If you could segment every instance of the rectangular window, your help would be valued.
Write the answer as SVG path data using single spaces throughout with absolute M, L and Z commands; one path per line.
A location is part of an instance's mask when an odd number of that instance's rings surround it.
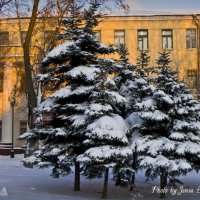
M 0 32 L 0 45 L 9 45 L 9 32 Z
M 19 134 L 21 135 L 25 133 L 26 131 L 27 133 L 27 121 L 23 120 L 24 121 L 20 121 L 20 127 Z
M 45 30 L 44 33 L 44 41 L 48 43 L 55 38 L 55 35 L 54 31 L 49 30 Z
M 171 29 L 164 29 L 166 30 L 162 30 L 162 46 L 164 50 L 172 50 L 173 48 L 173 33 Z
M 11 32 L 10 37 L 9 45 L 10 44 L 11 45 L 15 45 L 13 46 L 18 45 L 18 32 Z
M 138 30 L 138 49 L 141 50 L 148 50 L 148 30 Z
M 196 29 L 187 29 L 186 32 L 186 48 L 196 48 Z
M 0 142 L 2 139 L 2 120 L 0 120 Z
M 18 62 L 13 62 L 13 65 L 15 68 L 17 76 L 18 87 L 18 91 L 21 93 L 25 93 L 26 89 L 25 74 L 24 66 L 24 62 L 16 61 Z
M 0 92 L 3 92 L 3 86 L 4 72 L 4 62 L 0 62 Z
M 197 87 L 197 70 L 187 70 L 187 78 L 186 83 L 187 81 L 187 86 L 191 89 L 196 89 Z
M 27 31 L 21 31 L 21 45 L 23 45 L 25 41 Z
M 54 31 L 49 30 L 45 30 L 44 33 L 44 46 L 47 51 L 51 50 L 54 46 L 55 44 L 54 45 L 55 41 L 55 38 L 56 36 Z
M 101 31 L 94 31 L 95 36 L 94 34 L 96 40 L 99 42 L 101 42 Z
M 123 30 L 115 30 L 114 33 L 114 42 L 116 46 L 120 45 L 120 44 L 124 45 L 125 43 L 125 31 Z
M 24 62 L 20 61 L 15 61 L 17 62 L 13 62 L 13 66 L 17 68 L 23 68 L 24 66 Z

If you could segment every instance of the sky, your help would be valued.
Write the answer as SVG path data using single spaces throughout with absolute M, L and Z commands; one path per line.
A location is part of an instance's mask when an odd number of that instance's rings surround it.
M 185 10 L 200 10 L 200 0 L 125 0 L 129 3 L 131 11 L 132 10 L 148 10 L 152 11 L 165 10 L 178 10 L 176 9 Z

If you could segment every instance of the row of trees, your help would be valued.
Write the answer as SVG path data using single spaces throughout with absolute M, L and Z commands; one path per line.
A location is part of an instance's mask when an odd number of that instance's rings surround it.
M 102 15 L 97 12 L 100 5 L 94 0 L 88 9 L 81 12 L 79 6 L 73 2 L 68 9 L 71 16 L 63 20 L 66 33 L 58 36 L 66 41 L 49 52 L 43 60 L 41 67 L 42 73 L 36 77 L 40 88 L 51 88 L 51 96 L 43 90 L 38 92 L 38 105 L 35 111 L 36 115 L 35 127 L 19 138 L 26 140 L 29 145 L 39 141 L 39 145 L 32 155 L 24 159 L 24 163 L 30 163 L 42 167 L 52 167 L 52 176 L 57 177 L 71 173 L 71 167 L 74 166 L 75 172 L 74 191 L 80 191 L 80 173 L 89 178 L 104 177 L 104 185 L 102 198 L 106 198 L 108 181 L 109 169 L 113 171 L 113 178 L 117 185 L 133 187 L 136 170 L 146 168 L 146 177 L 150 179 L 160 176 L 160 188 L 163 189 L 167 184 L 167 180 L 174 184 L 178 175 L 186 173 L 191 170 L 198 170 L 200 161 L 200 138 L 199 109 L 196 102 L 184 83 L 178 81 L 176 72 L 170 69 L 169 53 L 165 52 L 161 53 L 156 67 L 146 68 L 149 58 L 144 51 L 136 66 L 132 65 L 127 58 L 128 52 L 124 45 L 117 48 L 99 43 L 95 38 L 93 28 L 97 26 Z M 117 59 L 106 58 L 107 55 L 111 55 L 117 52 L 121 57 Z M 115 73 L 115 78 L 109 78 L 109 73 Z M 156 74 L 150 77 L 149 74 Z
M 35 118 L 33 110 L 37 105 L 36 85 L 34 81 L 34 72 L 38 65 L 44 57 L 47 51 L 53 48 L 56 42 L 56 38 L 54 32 L 62 30 L 62 18 L 67 16 L 69 11 L 69 7 L 71 3 L 77 3 L 81 7 L 87 6 L 90 0 L 48 0 L 45 1 L 35 0 L 34 1 L 30 0 L 25 1 L 21 0 L 0 0 L 0 17 L 15 18 L 16 22 L 19 26 L 19 34 L 21 35 L 23 24 L 23 17 L 30 17 L 28 28 L 25 39 L 23 45 L 24 63 L 25 79 L 26 91 L 28 114 L 28 122 L 29 128 L 33 128 Z M 31 60 L 30 52 L 31 40 L 35 34 L 38 34 L 37 22 L 42 20 L 45 26 L 55 27 L 52 30 L 53 33 L 49 39 L 48 37 L 48 45 L 44 45 L 44 47 L 34 44 L 35 48 L 37 48 L 39 52 L 35 61 Z M 122 0 L 111 0 L 116 7 L 121 8 L 127 11 L 130 7 Z M 94 0 L 100 3 L 102 8 L 109 10 L 111 10 L 107 0 Z M 16 96 L 19 91 L 18 84 L 16 83 L 13 89 L 12 95 Z M 51 17 L 53 20 L 52 24 L 48 22 Z

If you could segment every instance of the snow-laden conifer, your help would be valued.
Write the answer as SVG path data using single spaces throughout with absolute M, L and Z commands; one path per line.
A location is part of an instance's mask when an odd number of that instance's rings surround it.
M 129 143 L 131 150 L 133 153 L 131 159 L 127 160 L 126 164 L 119 169 L 115 171 L 117 184 L 126 186 L 130 184 L 130 188 L 132 191 L 135 180 L 135 173 L 137 172 L 138 166 L 137 150 L 131 146 L 132 138 L 133 138 L 134 130 L 133 125 L 136 126 L 142 121 L 138 116 L 136 105 L 137 103 L 142 101 L 145 98 L 152 95 L 152 89 L 148 82 L 146 73 L 146 69 L 149 61 L 149 57 L 148 57 L 146 52 L 140 52 L 141 56 L 138 59 L 137 66 L 133 65 L 129 62 L 128 55 L 128 50 L 126 46 L 122 45 L 118 48 L 118 52 L 121 58 L 117 61 L 121 67 L 121 69 L 115 78 L 115 81 L 119 89 L 121 95 L 125 97 L 127 101 L 127 103 L 123 109 L 122 107 L 122 115 L 126 121 L 127 124 L 130 130 L 128 137 L 129 137 Z
M 190 92 L 185 85 L 177 79 L 176 72 L 171 69 L 169 65 L 170 62 L 168 53 L 162 52 L 157 62 L 158 66 L 157 76 L 155 79 L 154 86 L 151 91 L 151 95 L 148 95 L 135 105 L 135 111 L 127 117 L 127 122 L 130 124 L 132 136 L 132 142 L 131 147 L 136 150 L 136 151 L 139 156 L 139 166 L 147 169 L 146 174 L 148 178 L 153 178 L 160 176 L 161 190 L 166 186 L 168 176 L 172 181 L 175 176 L 186 173 L 191 170 L 199 168 L 200 144 L 200 131 L 199 122 L 197 116 L 198 108 L 197 110 L 196 102 Z M 162 193 L 160 197 L 165 197 Z
M 102 169 L 106 172 L 103 197 L 106 197 L 107 185 L 108 169 L 115 166 L 132 153 L 126 146 L 128 142 L 127 135 L 128 129 L 124 120 L 120 115 L 119 106 L 126 104 L 126 99 L 120 95 L 114 81 L 108 77 L 108 73 L 116 71 L 118 67 L 113 59 L 103 58 L 105 57 L 100 55 L 108 55 L 116 51 L 113 47 L 104 45 L 98 42 L 95 38 L 95 34 L 93 28 L 97 26 L 101 15 L 96 12 L 100 4 L 95 3 L 91 3 L 90 7 L 81 13 L 79 8 L 73 3 L 70 17 L 62 21 L 66 27 L 66 33 L 58 37 L 67 41 L 56 47 L 46 55 L 42 63 L 43 74 L 38 75 L 38 81 L 43 84 L 43 88 L 47 87 L 51 89 L 49 94 L 43 90 L 43 100 L 36 109 L 37 117 L 36 124 L 36 128 L 27 133 L 21 137 L 29 141 L 34 140 L 38 140 L 40 144 L 39 148 L 32 156 L 25 159 L 24 162 L 30 162 L 40 167 L 53 167 L 52 172 L 53 176 L 65 175 L 69 173 L 72 165 L 75 165 L 75 181 L 74 190 L 80 190 L 80 162 L 87 173 L 96 167 L 102 175 Z M 99 173 L 93 173 L 94 177 Z M 91 176 L 90 172 L 87 176 Z

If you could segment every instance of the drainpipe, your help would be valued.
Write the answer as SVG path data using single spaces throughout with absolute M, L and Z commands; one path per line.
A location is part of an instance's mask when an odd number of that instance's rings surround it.
M 195 14 L 193 15 L 192 16 L 193 20 L 192 21 L 195 26 L 196 26 L 197 30 L 197 97 L 199 101 L 200 97 L 200 21 L 197 15 Z

